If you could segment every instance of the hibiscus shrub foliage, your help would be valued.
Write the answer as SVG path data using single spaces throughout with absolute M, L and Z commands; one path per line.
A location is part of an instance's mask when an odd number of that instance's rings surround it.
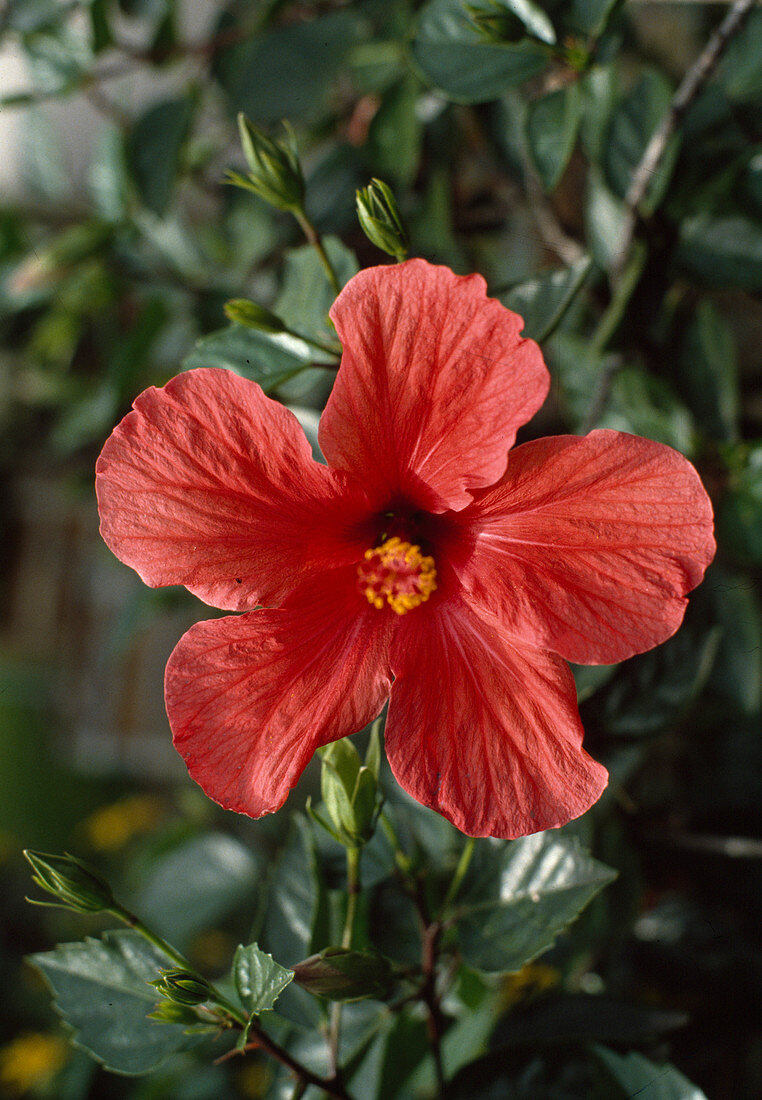
M 151 588 L 181 586 L 174 606 L 191 624 L 168 658 L 164 695 L 172 738 L 189 771 L 137 794 L 117 779 L 118 801 L 66 830 L 68 852 L 25 851 L 34 884 L 32 919 L 10 912 L 75 1049 L 44 1058 L 44 1044 L 0 1048 L 0 1085 L 66 1099 L 336 1098 L 343 1100 L 753 1096 L 762 1093 L 759 1019 L 762 647 L 757 588 L 762 564 L 762 414 L 758 394 L 762 269 L 762 15 L 750 1 L 672 6 L 604 0 L 292 0 L 190 4 L 166 0 L 9 0 L 0 15 L 0 45 L 26 63 L 20 87 L 0 90 L 1 115 L 24 120 L 17 136 L 24 183 L 0 208 L 1 459 L 14 487 L 24 470 L 61 470 L 94 505 L 93 463 L 103 540 Z M 23 994 L 13 1024 L 51 1028 L 48 995 L 7 967 Z M 162 616 L 168 603 L 140 598 L 115 624 L 115 653 L 139 618 Z M 85 161 L 75 166 L 61 119 L 88 116 Z M 13 777 L 29 801 L 40 797 L 33 777 Z

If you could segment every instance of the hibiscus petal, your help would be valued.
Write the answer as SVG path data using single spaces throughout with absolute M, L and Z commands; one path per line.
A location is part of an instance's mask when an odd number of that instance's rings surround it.
M 361 729 L 380 712 L 389 690 L 389 620 L 361 602 L 357 593 L 355 570 L 340 570 L 317 581 L 306 582 L 283 609 L 264 609 L 196 624 L 184 635 L 170 657 L 165 676 L 165 700 L 176 747 L 184 758 L 192 778 L 221 806 L 256 818 L 280 808 L 317 747 Z
M 344 479 L 313 460 L 309 443 L 293 414 L 265 396 L 259 386 L 226 370 L 198 369 L 176 376 L 162 389 L 146 389 L 106 443 L 95 468 L 102 536 L 114 553 L 152 586 L 183 584 L 208 604 L 230 610 L 250 609 L 260 603 L 278 603 L 312 568 L 325 569 L 357 559 L 363 547 L 353 545 L 347 531 L 355 512 L 363 507 L 342 484 Z
M 499 613 L 508 631 L 532 645 L 553 650 L 566 659 L 583 664 L 613 663 L 666 641 L 680 626 L 687 602 L 685 595 L 699 584 L 715 550 L 711 503 L 694 468 L 681 454 L 662 444 L 614 431 L 601 430 L 584 437 L 551 437 L 526 444 L 513 451 L 503 481 L 455 519 L 462 527 L 460 580 L 475 600 Z
M 351 279 L 330 311 L 344 349 L 341 367 L 320 425 L 320 447 L 331 465 L 361 479 L 380 505 L 400 497 L 432 512 L 463 508 L 472 500 L 469 490 L 489 485 L 502 475 L 517 430 L 543 403 L 550 381 L 537 344 L 520 338 L 522 319 L 485 294 L 486 285 L 481 276 L 458 277 L 445 267 L 432 266 L 420 259 L 397 265 L 367 269 Z
M 447 817 L 458 828 L 469 835 L 513 838 L 561 825 L 585 812 L 599 797 L 607 782 L 607 771 L 589 757 L 581 747 L 583 732 L 578 713 L 573 677 L 567 665 L 555 655 L 521 645 L 506 635 L 499 620 L 451 600 L 417 616 L 412 612 L 393 649 L 392 666 L 395 676 L 386 728 L 387 757 L 398 781 L 414 798 Z

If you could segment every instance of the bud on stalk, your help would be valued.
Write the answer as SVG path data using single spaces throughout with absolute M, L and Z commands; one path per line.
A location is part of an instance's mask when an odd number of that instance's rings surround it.
M 285 139 L 272 139 L 261 129 L 248 120 L 242 112 L 238 114 L 238 124 L 243 150 L 249 169 L 246 177 L 232 171 L 228 175 L 228 181 L 254 192 L 271 205 L 286 211 L 303 211 L 305 186 L 292 132 L 287 128 Z
M 161 977 L 148 983 L 156 988 L 159 993 L 173 1003 L 186 1006 L 196 1006 L 210 999 L 212 991 L 207 982 L 199 976 L 181 969 L 174 968 L 160 971 Z
M 395 198 L 390 188 L 381 180 L 374 178 L 366 188 L 359 189 L 356 193 L 356 208 L 361 227 L 370 241 L 383 251 L 393 256 L 400 262 L 406 258 L 408 249 L 408 239 Z
M 241 298 L 229 300 L 224 306 L 225 314 L 232 322 L 267 333 L 274 334 L 282 333 L 287 331 L 287 326 L 282 319 L 264 307 L 250 300 Z
M 93 870 L 81 861 L 67 854 L 57 856 L 26 849 L 23 853 L 33 870 L 32 879 L 41 888 L 58 899 L 59 905 L 82 913 L 120 909 L 108 884 Z M 38 901 L 32 903 L 41 905 L 52 904 Z
M 339 947 L 327 947 L 318 954 L 311 956 L 293 967 L 295 982 L 310 992 L 334 1001 L 353 1001 L 369 997 L 381 998 L 390 991 L 393 981 L 392 963 L 386 957 L 371 952 L 355 951 Z

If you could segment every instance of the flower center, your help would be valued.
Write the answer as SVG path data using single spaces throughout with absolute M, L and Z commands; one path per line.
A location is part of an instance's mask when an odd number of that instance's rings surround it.
M 358 565 L 358 586 L 361 593 L 378 609 L 383 609 L 385 600 L 395 613 L 402 615 L 428 600 L 431 594 L 436 588 L 436 569 L 433 557 L 422 555 L 419 546 L 408 543 L 395 536 L 384 541 L 381 545 L 365 551 L 364 560 Z

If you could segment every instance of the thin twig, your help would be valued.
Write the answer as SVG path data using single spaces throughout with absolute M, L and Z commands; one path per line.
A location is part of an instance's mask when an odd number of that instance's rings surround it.
M 347 950 L 351 948 L 360 887 L 359 873 L 361 849 L 349 847 L 346 851 L 347 879 L 347 904 L 341 946 Z M 328 1040 L 330 1067 L 335 1080 L 341 1083 L 341 1074 L 339 1053 L 342 1007 L 341 1002 L 334 1002 L 331 1006 Z
M 710 38 L 701 54 L 685 75 L 656 131 L 652 136 L 634 173 L 625 198 L 625 214 L 612 281 L 617 281 L 625 267 L 637 226 L 639 211 L 652 178 L 679 123 L 714 70 L 730 40 L 741 29 L 756 0 L 733 0 L 731 8 Z
M 353 1100 L 339 1079 L 325 1078 L 314 1073 L 292 1056 L 266 1033 L 255 1019 L 249 1026 L 249 1035 L 254 1038 L 245 1046 L 244 1051 L 259 1049 L 263 1050 L 293 1072 L 299 1080 L 323 1090 L 327 1095 L 335 1100 Z

